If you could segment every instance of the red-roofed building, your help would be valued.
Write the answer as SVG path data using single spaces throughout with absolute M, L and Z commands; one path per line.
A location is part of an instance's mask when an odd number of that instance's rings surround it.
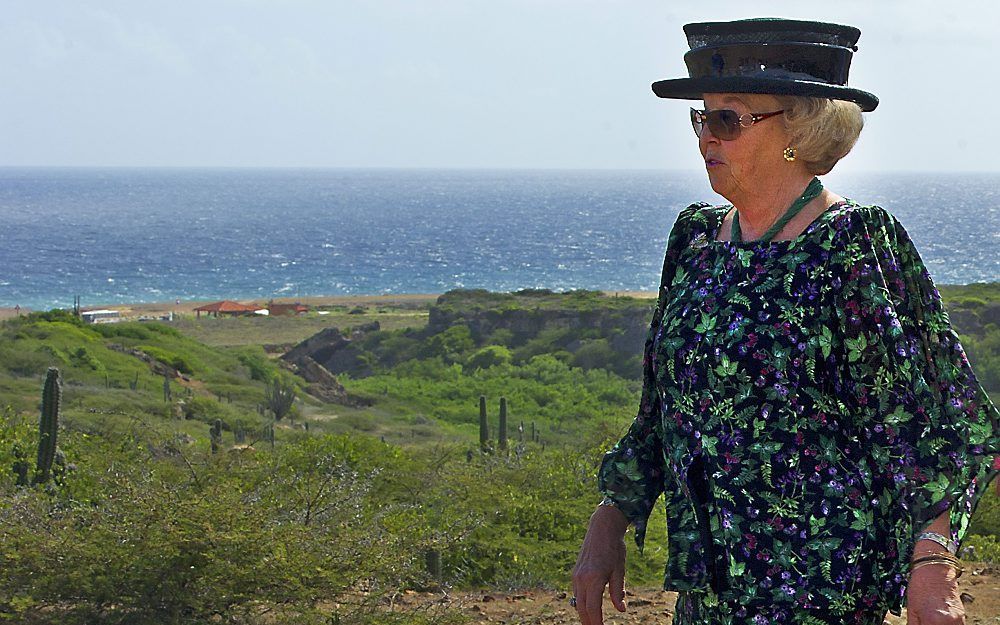
M 198 307 L 194 309 L 197 319 L 202 312 L 218 317 L 220 315 L 227 315 L 236 316 L 253 314 L 259 309 L 257 306 L 241 304 L 233 301 L 225 300 L 224 301 L 216 302 Z
M 300 315 L 309 311 L 309 307 L 297 302 L 293 304 L 275 304 L 272 299 L 268 304 L 267 308 L 270 316 L 291 315 Z

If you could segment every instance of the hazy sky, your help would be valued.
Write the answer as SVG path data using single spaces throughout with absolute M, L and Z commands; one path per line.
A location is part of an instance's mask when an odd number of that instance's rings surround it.
M 878 94 L 881 105 L 869 115 L 859 144 L 838 170 L 943 170 L 1000 171 L 1000 1 L 942 2 L 938 0 L 728 1 L 703 2 L 627 0 L 316 0 L 30 1 L 0 0 L 3 96 L 0 100 L 0 165 L 253 166 L 583 168 L 702 169 L 687 111 L 692 102 L 658 99 L 649 88 L 653 80 L 685 76 L 683 23 L 773 15 L 857 25 L 862 33 L 849 78 L 852 85 Z

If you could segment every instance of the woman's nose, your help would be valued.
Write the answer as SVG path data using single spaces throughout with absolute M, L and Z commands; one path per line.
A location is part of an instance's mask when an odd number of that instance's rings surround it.
M 698 135 L 699 142 L 702 146 L 712 143 L 718 143 L 721 141 L 713 135 L 707 123 L 703 124 Z

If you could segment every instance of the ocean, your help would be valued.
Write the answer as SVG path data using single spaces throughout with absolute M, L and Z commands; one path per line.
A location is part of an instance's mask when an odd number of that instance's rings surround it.
M 70 306 L 77 294 L 84 306 L 155 301 L 228 299 L 265 301 L 270 297 L 444 292 L 457 287 L 509 291 L 525 288 L 632 290 L 656 290 L 667 234 L 679 210 L 695 201 L 726 202 L 712 192 L 703 172 L 623 171 L 184 169 L 90 169 L 4 168 L 0 170 L 0 306 L 40 309 Z M 862 203 L 881 205 L 898 217 L 914 241 L 936 283 L 957 284 L 1000 280 L 1000 174 L 834 174 L 823 178 L 829 189 Z

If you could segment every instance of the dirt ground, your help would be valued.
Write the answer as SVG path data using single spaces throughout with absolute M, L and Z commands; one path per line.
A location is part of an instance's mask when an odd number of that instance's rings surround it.
M 566 591 L 538 590 L 525 590 L 511 593 L 479 592 L 420 593 L 408 592 L 394 602 L 402 610 L 411 610 L 417 607 L 446 605 L 470 616 L 475 624 L 568 625 L 580 623 L 576 610 L 569 605 Z M 966 562 L 966 573 L 959 579 L 965 609 L 967 625 L 995 625 L 1000 622 L 1000 566 L 979 565 Z M 606 624 L 631 625 L 670 625 L 677 594 L 654 588 L 633 588 L 627 590 L 627 613 L 619 613 L 605 596 L 604 615 Z M 904 610 L 901 618 L 889 613 L 886 620 L 891 625 L 901 625 L 907 623 Z

